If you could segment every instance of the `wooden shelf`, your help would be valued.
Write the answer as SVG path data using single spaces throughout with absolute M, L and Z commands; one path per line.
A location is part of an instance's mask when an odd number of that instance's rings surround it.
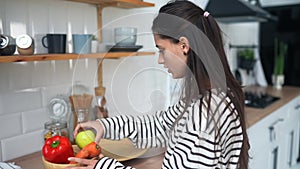
M 28 55 L 20 55 L 4 56 L 0 56 L 0 63 L 11 62 L 23 62 L 42 61 L 60 60 L 79 59 L 83 59 L 87 58 L 92 59 L 92 58 L 99 59 L 103 58 L 108 59 L 115 59 L 123 57 L 134 56 L 140 56 L 153 55 L 156 53 L 154 52 L 109 52 L 108 53 L 104 53 L 84 54 L 71 54 L 73 53 L 67 54 L 46 54 Z
M 129 9 L 130 8 L 134 8 L 149 7 L 153 7 L 154 5 L 153 3 L 145 2 L 144 2 L 141 0 L 68 0 L 71 1 L 78 2 L 87 3 L 95 5 L 99 5 L 103 7 L 107 7 L 108 6 L 112 7 L 125 8 Z
M 97 71 L 98 73 L 98 87 L 95 88 L 95 94 L 98 96 L 104 96 L 105 90 L 103 86 L 102 75 L 102 62 L 101 58 L 112 58 L 110 59 L 116 58 L 132 56 L 139 56 L 154 55 L 154 52 L 110 52 L 106 53 L 86 54 L 79 55 L 77 54 L 46 54 L 27 56 L 19 56 L 13 55 L 15 56 L 1 57 L 0 55 L 0 62 L 23 62 L 36 61 L 59 60 L 79 59 L 90 58 L 97 58 L 99 63 Z M 103 8 L 108 7 L 114 7 L 130 9 L 132 8 L 153 7 L 156 5 L 152 3 L 146 2 L 142 0 L 66 0 L 69 1 L 78 2 L 91 4 L 97 6 L 97 17 L 98 37 L 98 41 L 101 42 L 102 40 L 102 12 Z

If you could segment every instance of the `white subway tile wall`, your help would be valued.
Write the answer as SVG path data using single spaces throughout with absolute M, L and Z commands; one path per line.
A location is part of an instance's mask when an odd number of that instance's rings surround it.
M 90 60 L 71 61 L 46 61 L 22 63 L 0 63 L 0 157 L 0 161 L 4 161 L 41 150 L 43 142 L 42 130 L 44 130 L 44 123 L 49 120 L 49 113 L 48 104 L 50 99 L 60 94 L 67 95 L 73 82 L 80 81 L 91 88 L 95 87 L 95 73 L 97 69 L 97 62 L 94 58 Z M 0 33 L 15 37 L 21 34 L 27 34 L 33 37 L 40 36 L 39 40 L 34 42 L 36 46 L 41 46 L 41 37 L 48 33 L 65 33 L 69 35 L 72 33 L 88 33 L 92 34 L 97 31 L 97 24 L 96 7 L 92 5 L 58 0 L 27 0 L 23 1 L 15 0 L 0 0 Z
M 0 63 L 0 71 L 5 72 L 9 75 L 9 80 L 6 80 L 0 76 L 0 85 L 6 87 L 1 87 L 0 100 L 0 138 L 2 154 L 1 155 L 3 161 L 40 150 L 42 142 L 42 132 L 45 122 L 49 120 L 49 113 L 48 104 L 50 99 L 60 94 L 65 95 L 69 94 L 72 84 L 76 81 L 80 81 L 91 89 L 95 86 L 94 82 L 95 74 L 95 70 L 97 70 L 97 61 L 91 59 L 91 60 L 79 60 L 77 64 L 73 63 L 71 70 L 68 61 L 55 61 L 55 67 L 51 66 L 52 62 L 42 62 L 22 64 L 4 63 Z M 26 144 L 30 143 L 24 140 L 30 137 L 32 139 L 30 147 Z M 16 152 L 14 145 L 20 148 L 20 151 Z M 85 65 L 88 61 L 88 67 L 80 65 Z
M 33 152 L 40 151 L 43 145 L 43 141 L 42 130 L 36 130 L 33 132 L 31 132 L 17 135 L 13 137 L 11 137 L 4 139 L 1 140 L 2 152 L 3 152 L 2 155 L 3 160 L 7 160 L 21 156 L 25 155 L 31 152 Z

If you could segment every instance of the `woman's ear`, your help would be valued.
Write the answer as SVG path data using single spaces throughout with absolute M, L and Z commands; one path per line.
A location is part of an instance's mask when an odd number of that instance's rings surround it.
M 187 54 L 188 53 L 190 48 L 188 39 L 187 38 L 182 36 L 182 37 L 179 38 L 179 42 L 182 50 L 184 54 Z

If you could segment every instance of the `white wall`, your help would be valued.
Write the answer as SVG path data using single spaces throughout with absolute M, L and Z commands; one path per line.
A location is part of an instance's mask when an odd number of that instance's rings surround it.
M 229 44 L 233 45 L 250 46 L 257 46 L 256 48 L 252 48 L 254 49 L 254 53 L 257 60 L 252 72 L 251 71 L 248 75 L 245 70 L 240 70 L 241 73 L 244 78 L 243 83 L 243 85 L 253 85 L 266 86 L 267 84 L 263 70 L 263 68 L 261 64 L 259 52 L 259 32 L 260 28 L 258 22 L 247 22 L 243 23 L 238 23 L 223 25 L 224 26 L 225 26 L 223 30 L 225 34 L 224 38 L 227 44 L 226 46 L 228 59 L 229 63 L 231 66 L 231 70 L 234 71 L 238 69 L 237 64 L 237 54 L 238 50 L 242 50 L 239 48 L 229 48 Z

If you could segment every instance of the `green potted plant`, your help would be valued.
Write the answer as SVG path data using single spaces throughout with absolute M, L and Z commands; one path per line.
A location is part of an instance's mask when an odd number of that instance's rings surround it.
M 287 52 L 288 46 L 286 43 L 282 42 L 278 42 L 278 40 L 279 39 L 275 38 L 274 43 L 274 63 L 272 79 L 273 85 L 276 89 L 281 89 L 283 84 L 284 84 L 284 75 L 285 57 Z
M 238 67 L 243 69 L 247 70 L 247 72 L 248 74 L 250 70 L 253 70 L 253 68 L 256 62 L 256 60 L 253 49 L 251 48 L 246 48 L 244 49 L 239 51 L 238 54 L 238 59 L 237 57 L 238 63 Z

